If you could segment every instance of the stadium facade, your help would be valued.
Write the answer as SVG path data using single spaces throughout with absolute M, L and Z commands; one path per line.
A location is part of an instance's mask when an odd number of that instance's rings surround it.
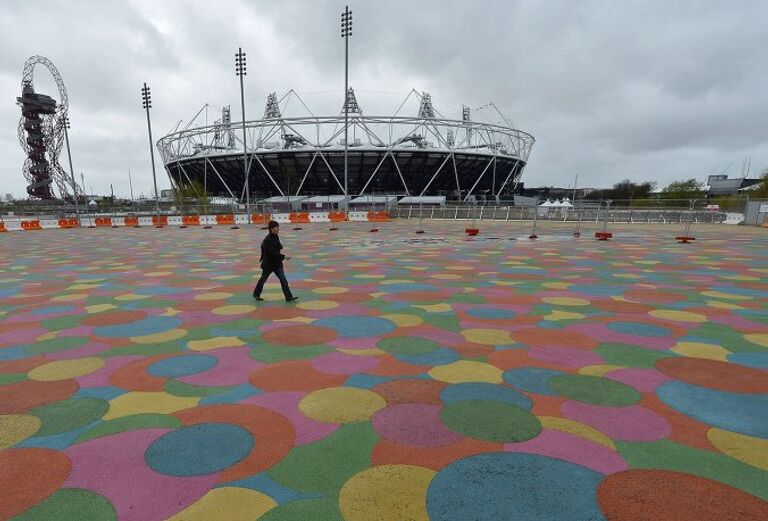
M 429 94 L 412 91 L 392 116 L 365 116 L 351 87 L 346 98 L 348 121 L 348 195 L 393 194 L 415 196 L 443 195 L 452 200 L 467 200 L 475 196 L 487 198 L 509 196 L 520 180 L 535 140 L 532 135 L 515 128 L 497 111 L 502 121 L 495 124 L 473 121 L 469 107 L 463 107 L 461 120 L 445 118 L 434 108 Z M 300 97 L 292 90 L 280 99 L 273 93 L 268 96 L 263 118 L 245 122 L 247 151 L 245 158 L 242 136 L 242 122 L 232 123 L 228 106 L 223 109 L 221 118 L 212 125 L 192 127 L 197 117 L 186 127 L 162 137 L 157 144 L 169 177 L 175 186 L 202 186 L 208 194 L 244 199 L 246 168 L 252 198 L 295 195 L 344 195 L 345 106 L 339 115 L 315 116 Z M 280 107 L 293 96 L 308 113 L 298 117 L 284 117 Z M 412 103 L 418 101 L 418 111 L 411 115 L 400 114 L 410 98 Z

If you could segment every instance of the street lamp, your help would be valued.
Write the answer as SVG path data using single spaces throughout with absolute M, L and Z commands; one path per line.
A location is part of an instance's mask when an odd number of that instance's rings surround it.
M 246 120 L 244 100 L 244 89 L 243 78 L 246 74 L 246 53 L 242 51 L 241 47 L 235 55 L 236 59 L 236 67 L 235 65 L 236 74 L 240 80 L 241 102 L 244 157 L 243 156 L 244 164 L 245 187 L 246 195 L 246 210 L 249 216 L 249 222 L 250 220 L 250 200 L 249 177 L 249 173 L 247 155 L 246 132 Z
M 80 212 L 77 191 L 77 186 L 73 169 L 71 155 L 71 151 L 68 136 L 68 131 L 70 128 L 70 122 L 68 116 L 63 116 L 62 122 L 64 127 L 65 139 L 67 148 L 68 158 L 70 169 L 72 184 L 75 206 L 78 219 L 78 224 L 80 221 Z
M 142 96 L 142 106 L 146 111 L 148 130 L 151 160 L 156 206 L 156 213 L 159 218 L 160 212 L 159 201 L 156 178 L 153 143 L 149 108 L 150 109 L 152 105 L 151 102 L 151 94 L 150 89 L 145 82 L 141 90 Z M 158 219 L 158 225 L 160 224 Z
M 352 34 L 352 21 L 353 23 L 352 13 L 346 5 L 345 11 L 341 13 L 341 36 L 345 41 L 345 77 L 344 100 L 344 115 L 345 119 L 344 134 L 344 185 L 345 209 L 348 213 L 348 120 L 348 47 L 349 49 L 348 40 Z

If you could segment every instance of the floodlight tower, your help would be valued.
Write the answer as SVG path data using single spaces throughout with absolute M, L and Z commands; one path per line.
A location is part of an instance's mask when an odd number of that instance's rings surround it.
M 70 128 L 70 120 L 66 114 L 62 119 L 62 124 L 64 131 L 66 145 L 67 149 L 72 185 L 76 212 L 79 220 L 80 215 L 77 185 L 75 180 L 75 176 L 72 164 L 71 152 L 70 145 L 68 137 L 68 131 Z
M 348 213 L 348 121 L 348 47 L 349 49 L 348 41 L 350 36 L 352 36 L 352 13 L 346 5 L 345 10 L 341 15 L 341 36 L 345 41 L 345 84 L 344 93 L 345 97 L 344 104 L 344 115 L 345 119 L 344 136 L 344 185 L 345 209 Z
M 156 209 L 156 213 L 159 217 L 160 211 L 156 177 L 154 155 L 151 125 L 149 108 L 151 108 L 151 94 L 150 89 L 145 82 L 141 90 L 142 94 L 142 106 L 146 111 L 148 130 L 151 162 L 154 186 Z
M 250 200 L 249 177 L 249 173 L 247 156 L 246 131 L 246 121 L 244 99 L 244 87 L 243 78 L 246 74 L 246 55 L 240 47 L 235 55 L 236 59 L 235 71 L 240 81 L 241 100 L 242 120 L 243 146 L 244 150 L 243 161 L 244 159 L 244 173 L 246 197 L 246 211 L 250 217 Z

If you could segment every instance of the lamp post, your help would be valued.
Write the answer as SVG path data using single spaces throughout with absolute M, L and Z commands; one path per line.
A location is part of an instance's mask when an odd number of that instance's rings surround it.
M 71 155 L 71 151 L 68 136 L 68 131 L 70 128 L 70 122 L 68 116 L 63 116 L 63 124 L 65 136 L 65 140 L 67 148 L 68 158 L 70 169 L 72 184 L 74 198 L 76 211 L 78 218 L 78 225 L 80 218 L 80 212 L 77 191 L 77 186 L 73 169 Z
M 154 187 L 156 208 L 156 213 L 158 218 L 160 213 L 159 201 L 156 178 L 154 155 L 154 151 L 151 126 L 150 115 L 149 109 L 151 108 L 151 94 L 150 89 L 145 82 L 141 90 L 142 96 L 142 105 L 146 112 L 148 129 L 150 153 Z
M 346 5 L 345 10 L 341 15 L 341 36 L 345 42 L 345 77 L 344 100 L 344 115 L 345 119 L 344 134 L 344 187 L 345 209 L 348 216 L 348 207 L 349 203 L 348 198 L 348 47 L 349 49 L 348 40 L 352 34 L 352 13 Z
M 244 87 L 243 78 L 246 74 L 246 55 L 240 47 L 235 55 L 236 59 L 235 71 L 240 81 L 241 101 L 243 142 L 244 154 L 243 158 L 244 162 L 245 192 L 246 190 L 246 210 L 250 220 L 250 200 L 249 177 L 247 154 L 246 133 L 246 121 L 244 99 Z

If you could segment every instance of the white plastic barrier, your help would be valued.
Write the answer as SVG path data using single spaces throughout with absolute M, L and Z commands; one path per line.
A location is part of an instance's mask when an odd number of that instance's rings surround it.
M 288 213 L 278 213 L 272 215 L 272 220 L 282 224 L 288 223 L 292 222 L 290 220 L 290 214 Z
M 171 226 L 180 226 L 183 224 L 183 220 L 182 216 L 169 216 L 168 219 L 168 225 Z
M 95 218 L 91 217 L 81 217 L 81 226 L 84 227 L 95 227 Z
M 212 226 L 216 225 L 216 220 L 214 215 L 201 215 L 200 218 L 200 222 L 201 226 Z
M 330 222 L 330 218 L 328 212 L 311 212 L 309 215 L 310 222 L 321 222 L 325 223 Z
M 112 223 L 113 227 L 125 227 L 125 218 L 123 217 L 113 217 L 112 219 Z
M 13 220 L 15 221 L 4 221 L 5 229 L 9 231 L 21 231 L 22 229 L 21 225 L 21 221 Z
M 138 223 L 140 227 L 149 227 L 153 226 L 152 217 L 150 216 L 142 216 L 138 218 Z
M 745 219 L 744 213 L 734 213 L 728 212 L 730 213 L 726 213 L 726 218 L 723 224 L 737 225 L 742 223 Z
M 362 222 L 367 222 L 368 220 L 368 212 L 351 211 L 348 215 L 349 221 Z
M 40 219 L 40 224 L 43 229 L 59 229 L 60 227 L 58 221 L 59 220 L 47 219 Z
M 235 217 L 235 224 L 241 225 L 242 224 L 250 224 L 250 220 L 248 215 L 246 214 L 236 214 Z

